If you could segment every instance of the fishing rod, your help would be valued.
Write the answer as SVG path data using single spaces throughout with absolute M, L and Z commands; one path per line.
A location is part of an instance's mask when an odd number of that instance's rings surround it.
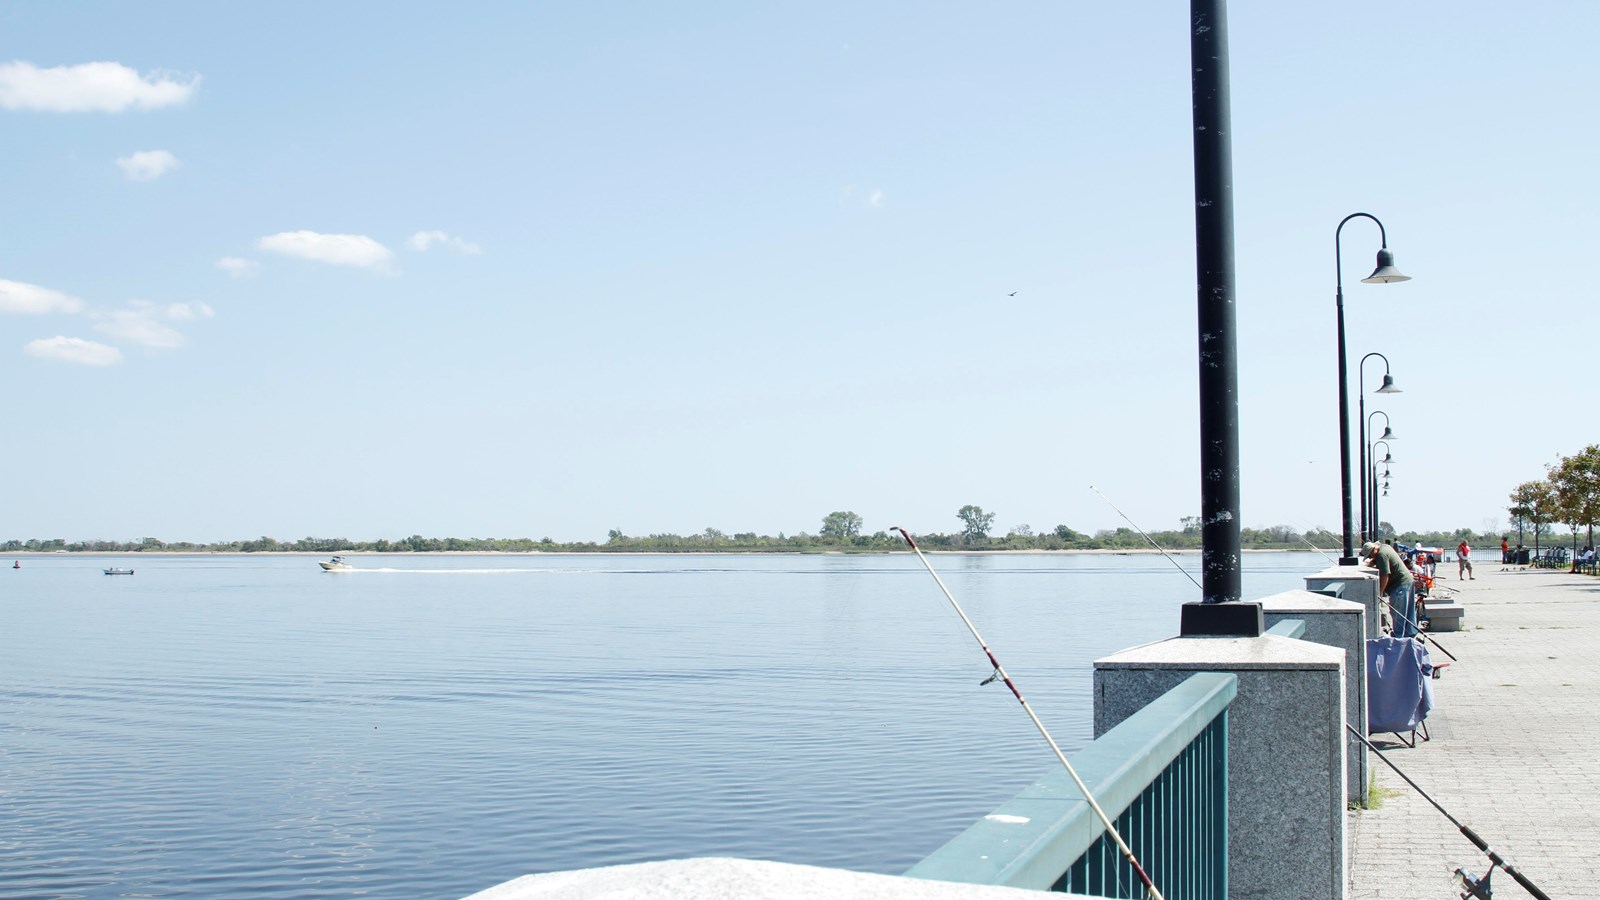
M 1091 484 L 1089 489 L 1094 492 L 1136 530 L 1141 534 L 1148 543 L 1165 557 L 1197 587 L 1204 591 L 1200 583 L 1169 554 L 1161 547 L 1141 528 Z
M 1337 562 L 1336 558 L 1321 548 L 1316 546 L 1303 536 L 1303 534 L 1296 532 L 1297 539 L 1301 542 L 1305 544 L 1313 550 L 1322 555 L 1331 562 Z
M 981 684 L 985 685 L 997 680 L 1001 680 L 1017 699 L 1103 825 L 1125 859 L 1143 883 L 1147 897 L 1160 900 L 1164 898 L 1107 815 L 1092 795 L 1059 746 L 998 661 L 989 647 L 907 530 L 895 525 L 891 530 L 898 531 L 933 578 L 940 589 L 987 657 L 993 668 L 993 674 Z
M 1492 893 L 1489 882 L 1494 866 L 1502 869 L 1539 900 L 1552 900 L 1543 891 L 1490 847 L 1485 840 L 1455 817 L 1410 778 L 1364 735 L 1347 723 L 1345 727 L 1393 770 L 1446 818 L 1470 841 L 1489 858 L 1492 867 L 1479 879 L 1458 868 L 1456 874 L 1468 891 L 1462 895 L 1463 900 L 1473 897 L 1489 900 Z
M 1453 661 L 1459 662 L 1459 659 L 1452 654 L 1435 640 L 1427 631 L 1423 630 L 1416 621 L 1404 615 L 1394 603 L 1385 594 L 1384 598 L 1392 614 L 1402 620 L 1412 628 L 1416 636 L 1422 637 L 1446 655 Z

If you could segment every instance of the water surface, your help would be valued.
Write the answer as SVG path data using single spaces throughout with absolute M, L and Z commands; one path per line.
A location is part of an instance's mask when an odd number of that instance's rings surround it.
M 48 556 L 5 572 L 0 606 L 0 897 L 356 896 L 457 897 L 529 872 L 705 855 L 740 856 L 898 874 L 1049 769 L 1054 759 L 1003 685 L 978 686 L 989 673 L 980 651 L 914 556 L 355 556 L 358 572 L 323 573 L 305 556 Z M 1089 740 L 1091 660 L 1177 631 L 1178 605 L 1199 591 L 1159 555 L 933 555 L 934 565 L 1067 752 Z M 1246 597 L 1293 588 L 1328 562 L 1313 553 L 1246 554 Z M 111 564 L 135 567 L 133 577 L 100 574 Z

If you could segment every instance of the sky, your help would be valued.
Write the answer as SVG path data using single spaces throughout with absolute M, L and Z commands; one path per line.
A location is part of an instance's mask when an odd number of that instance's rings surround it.
M 1198 365 L 1187 7 L 1180 3 L 377 3 L 23 2 L 0 4 L 0 374 L 7 386 L 0 537 L 218 542 L 255 537 L 525 537 L 604 542 L 607 533 L 816 532 L 829 511 L 856 511 L 869 531 L 956 532 L 966 503 L 994 512 L 996 531 L 1113 528 L 1126 524 L 1091 485 L 1147 531 L 1199 513 Z M 1383 518 L 1401 529 L 1504 529 L 1509 490 L 1600 438 L 1592 411 L 1596 325 L 1591 262 L 1600 210 L 1595 3 L 1353 2 L 1327 6 L 1239 0 L 1229 5 L 1243 525 L 1339 528 L 1335 231 L 1351 212 L 1377 215 L 1408 283 L 1366 286 L 1380 237 L 1370 220 L 1352 220 L 1340 237 L 1354 433 L 1358 386 L 1397 434 Z M 1384 368 L 1383 354 L 1403 394 L 1373 395 Z

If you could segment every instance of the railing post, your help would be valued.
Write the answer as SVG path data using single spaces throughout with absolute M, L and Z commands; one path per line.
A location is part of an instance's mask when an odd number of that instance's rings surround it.
M 1229 710 L 1227 843 L 1229 897 L 1279 900 L 1344 900 L 1346 894 L 1345 769 L 1345 651 L 1273 635 L 1254 637 L 1180 637 L 1127 650 L 1094 662 L 1095 732 L 1098 736 L 1197 671 L 1224 672 L 1238 677 L 1238 694 Z

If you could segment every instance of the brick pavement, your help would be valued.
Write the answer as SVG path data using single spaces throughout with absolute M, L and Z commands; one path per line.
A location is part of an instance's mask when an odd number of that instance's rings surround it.
M 1458 581 L 1455 564 L 1440 564 L 1441 586 L 1467 607 L 1463 632 L 1438 634 L 1435 639 L 1459 658 L 1434 683 L 1436 704 L 1427 721 L 1434 739 L 1413 749 L 1400 745 L 1386 754 L 1429 794 L 1555 900 L 1600 897 L 1600 591 L 1600 578 L 1536 569 L 1502 571 L 1497 561 L 1477 561 L 1476 580 Z M 1451 876 L 1456 866 L 1481 875 L 1488 861 L 1459 831 L 1379 759 L 1370 763 L 1384 796 L 1380 808 L 1349 813 L 1350 900 L 1421 900 L 1459 897 Z M 1531 896 L 1503 871 L 1493 877 L 1496 898 Z M 1381 748 L 1395 743 L 1393 736 L 1373 736 Z M 1435 649 L 1434 662 L 1449 660 Z

